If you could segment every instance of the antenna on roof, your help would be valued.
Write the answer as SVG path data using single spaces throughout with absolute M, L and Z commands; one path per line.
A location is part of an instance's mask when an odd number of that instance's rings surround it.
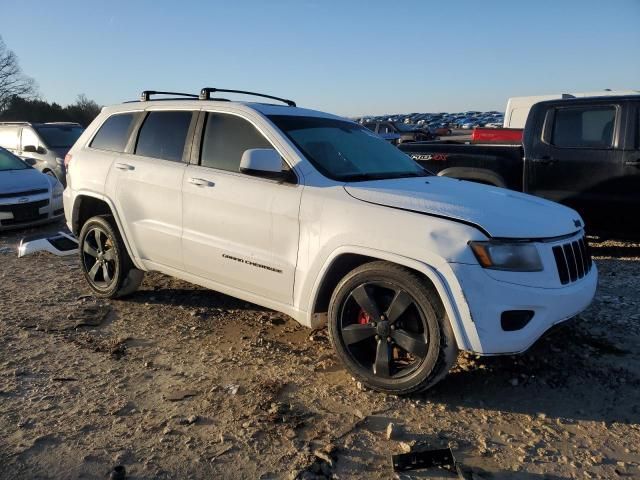
M 140 101 L 149 101 L 152 95 L 169 95 L 182 96 L 192 98 L 199 98 L 198 95 L 186 93 L 174 92 L 156 91 L 150 90 L 146 90 L 141 93 L 140 97 Z
M 210 87 L 206 87 L 201 90 L 199 98 L 201 100 L 211 100 L 210 94 L 216 92 L 235 93 L 256 96 L 270 99 L 279 101 L 284 103 L 292 107 L 296 107 L 296 103 L 294 101 L 274 96 L 258 93 L 246 91 L 237 90 L 221 89 Z

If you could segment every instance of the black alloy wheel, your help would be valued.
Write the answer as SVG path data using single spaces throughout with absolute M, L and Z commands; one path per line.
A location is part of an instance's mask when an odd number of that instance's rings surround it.
M 82 271 L 90 287 L 96 296 L 104 298 L 115 298 L 128 295 L 136 291 L 142 281 L 144 273 L 140 270 L 136 269 L 127 251 L 115 221 L 111 215 L 98 215 L 88 219 L 82 227 L 79 236 L 79 253 Z
M 101 290 L 107 290 L 117 279 L 116 274 L 118 269 L 116 251 L 114 247 L 114 241 L 102 227 L 98 226 L 93 226 L 85 235 L 82 247 L 82 258 L 84 270 L 86 271 L 90 281 L 95 287 Z
M 329 304 L 328 319 L 329 336 L 336 353 L 353 377 L 371 389 L 396 394 L 405 394 L 429 388 L 445 375 L 457 357 L 457 344 L 443 306 L 436 291 L 419 273 L 396 264 L 383 261 L 374 261 L 360 266 L 347 274 L 336 286 Z
M 399 286 L 389 282 L 364 282 L 351 292 L 343 306 L 340 317 L 340 335 L 345 346 L 356 362 L 363 368 L 382 378 L 400 378 L 414 372 L 427 355 L 428 327 L 426 320 L 411 295 Z

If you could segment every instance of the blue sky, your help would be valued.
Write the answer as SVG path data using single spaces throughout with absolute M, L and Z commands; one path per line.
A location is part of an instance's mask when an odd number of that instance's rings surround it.
M 300 105 L 346 115 L 424 111 L 503 110 L 509 96 L 605 89 L 640 89 L 640 0 L 449 1 L 304 0 L 164 1 L 158 0 L 64 1 L 0 0 L 2 19 L 0 33 L 8 47 L 19 56 L 23 71 L 37 80 L 42 98 L 67 105 L 81 92 L 103 105 L 136 98 L 143 88 L 197 92 L 203 86 L 253 90 L 294 99 Z

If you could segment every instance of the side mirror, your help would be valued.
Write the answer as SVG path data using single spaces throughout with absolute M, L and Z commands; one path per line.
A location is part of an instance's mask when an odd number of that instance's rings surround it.
M 274 179 L 285 179 L 287 172 L 283 172 L 282 165 L 282 159 L 279 154 L 275 149 L 265 148 L 260 148 L 256 149 L 250 149 L 245 151 L 242 156 L 239 169 L 241 173 Z
M 33 166 L 38 162 L 35 159 L 31 158 L 27 158 L 23 159 L 25 163 L 31 166 Z
M 33 145 L 27 145 L 23 147 L 23 152 L 34 153 L 38 152 L 37 151 L 36 147 Z

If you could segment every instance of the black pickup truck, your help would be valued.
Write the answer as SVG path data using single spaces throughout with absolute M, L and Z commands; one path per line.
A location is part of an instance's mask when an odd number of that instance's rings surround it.
M 526 121 L 522 145 L 471 144 L 449 142 L 424 142 L 401 144 L 400 148 L 429 170 L 440 175 L 478 182 L 525 192 L 565 204 L 577 210 L 584 217 L 588 232 L 609 235 L 640 234 L 640 95 L 593 97 L 544 101 L 533 106 Z

